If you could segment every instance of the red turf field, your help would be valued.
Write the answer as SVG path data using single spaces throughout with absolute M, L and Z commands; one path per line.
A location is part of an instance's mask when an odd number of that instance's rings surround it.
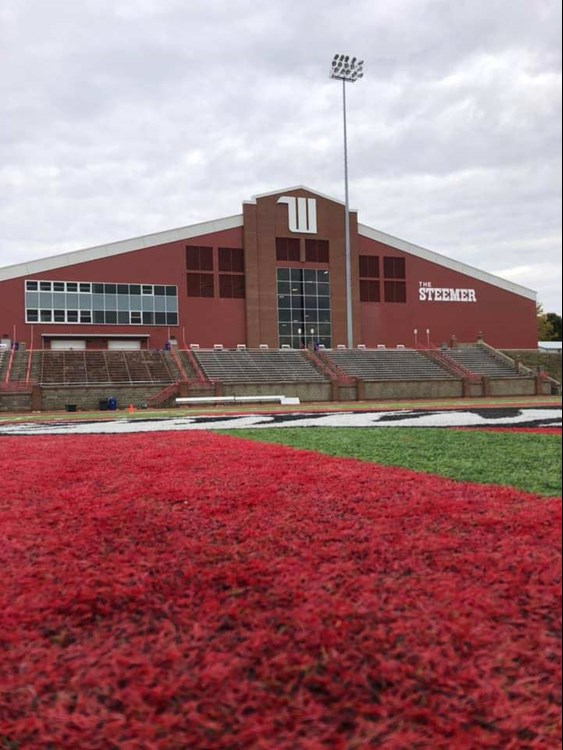
M 9 465 L 0 494 L 0 748 L 10 750 L 360 750 L 365 748 L 458 750 L 555 748 L 560 746 L 560 501 L 541 499 L 509 489 L 467 485 L 423 475 L 201 433 L 162 433 L 152 435 L 2 439 L 3 460 Z

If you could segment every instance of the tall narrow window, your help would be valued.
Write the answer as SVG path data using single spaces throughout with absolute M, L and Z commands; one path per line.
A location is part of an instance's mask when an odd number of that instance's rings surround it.
M 360 302 L 368 302 L 377 303 L 381 301 L 380 284 L 380 270 L 379 257 L 375 256 L 359 255 L 359 262 L 360 288 Z
M 384 257 L 384 288 L 385 302 L 394 303 L 406 303 L 407 299 L 406 288 L 406 262 L 404 258 L 392 257 Z

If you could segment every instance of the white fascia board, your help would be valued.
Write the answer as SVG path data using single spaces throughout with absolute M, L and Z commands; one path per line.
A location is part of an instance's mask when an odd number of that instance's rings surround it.
M 391 247 L 462 274 L 537 302 L 537 292 L 466 264 L 447 257 L 374 229 L 365 225 L 359 225 L 358 231 L 361 236 L 380 242 Z
M 279 190 L 277 190 L 266 193 L 253 196 L 251 200 L 244 201 L 244 205 L 255 205 L 259 199 L 265 198 L 281 194 L 289 193 L 294 191 L 301 190 L 312 194 L 318 197 L 338 204 L 344 206 L 344 202 L 319 192 L 303 185 L 298 185 L 300 186 L 289 187 Z M 350 213 L 357 213 L 357 209 L 350 209 Z
M 243 214 L 176 229 L 160 232 L 122 241 L 66 253 L 20 264 L 0 268 L 0 281 L 33 275 L 65 267 L 106 258 L 166 244 L 173 242 L 186 240 L 243 226 Z

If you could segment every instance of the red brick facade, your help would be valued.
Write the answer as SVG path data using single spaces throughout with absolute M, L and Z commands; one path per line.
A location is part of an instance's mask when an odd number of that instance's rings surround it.
M 345 213 L 343 204 L 301 187 L 265 196 L 244 204 L 241 216 L 48 259 L 0 270 L 0 333 L 37 348 L 48 347 L 52 339 L 68 337 L 85 341 L 88 348 L 108 347 L 108 340 L 137 336 L 143 347 L 162 348 L 171 336 L 182 346 L 196 343 L 205 348 L 220 344 L 231 349 L 241 343 L 253 348 L 265 343 L 274 349 L 279 346 L 277 268 L 325 269 L 329 271 L 332 345 L 346 344 Z M 537 347 L 535 296 L 533 292 L 358 224 L 356 212 L 351 212 L 351 253 L 354 343 L 372 347 L 448 342 L 453 335 L 461 342 L 474 342 L 481 333 L 490 345 L 510 349 Z M 106 325 L 26 321 L 25 282 L 30 279 L 55 281 L 177 286 L 178 304 L 177 325 Z M 213 296 L 188 296 L 186 247 L 211 247 L 212 268 L 205 273 Z M 219 265 L 220 248 L 243 249 L 245 296 L 229 297 L 232 284 Z M 307 240 L 320 239 L 329 249 L 328 263 L 307 260 L 305 249 Z M 298 260 L 279 260 L 276 248 L 276 238 L 290 238 L 299 249 Z M 360 256 L 379 258 L 369 268 L 378 268 L 360 289 Z M 297 211 L 297 226 L 291 224 L 291 210 Z M 373 301 L 361 301 L 362 296 L 373 297 Z

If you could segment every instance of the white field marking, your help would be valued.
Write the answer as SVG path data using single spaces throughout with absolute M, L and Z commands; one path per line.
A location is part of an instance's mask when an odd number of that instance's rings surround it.
M 458 427 L 515 427 L 532 422 L 535 427 L 561 427 L 562 411 L 557 408 L 533 408 L 529 409 L 511 409 L 514 413 L 494 418 L 488 418 L 482 413 L 449 410 L 432 412 L 406 410 L 400 411 L 350 413 L 346 412 L 307 414 L 303 413 L 280 415 L 252 415 L 232 417 L 186 417 L 170 419 L 134 420 L 122 419 L 110 422 L 35 423 L 0 425 L 0 435 L 121 434 L 175 431 L 229 430 L 311 427 L 359 428 L 364 427 L 396 428 L 405 427 L 427 428 Z

